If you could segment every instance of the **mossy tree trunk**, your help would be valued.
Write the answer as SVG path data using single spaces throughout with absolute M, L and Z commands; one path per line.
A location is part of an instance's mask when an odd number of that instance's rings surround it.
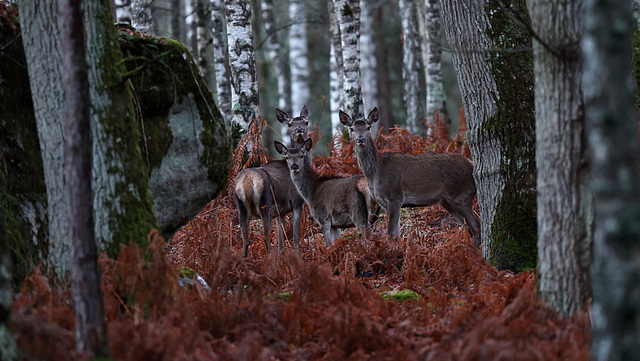
M 524 0 L 512 1 L 508 16 L 499 6 L 500 2 L 440 0 L 446 35 L 450 45 L 468 125 L 467 139 L 472 155 L 480 210 L 483 256 L 500 269 L 522 270 L 535 267 L 537 243 L 536 230 L 536 205 L 535 126 L 533 84 L 533 62 L 531 52 L 525 51 L 531 47 L 531 38 L 520 25 L 513 22 L 514 14 L 525 22 L 530 22 Z
M 118 254 L 120 243 L 127 243 L 131 240 L 146 245 L 146 237 L 152 228 L 157 228 L 147 177 L 139 147 L 139 136 L 130 90 L 130 82 L 123 79 L 127 68 L 121 63 L 122 54 L 112 20 L 109 0 L 85 3 L 85 25 L 87 36 L 87 55 L 89 70 L 94 161 L 92 170 L 96 241 L 99 250 L 106 250 L 112 258 Z
M 138 144 L 139 139 L 128 82 L 121 82 L 125 67 L 118 63 L 122 57 L 113 22 L 109 1 L 105 0 L 98 3 L 88 2 L 85 11 L 91 99 L 92 103 L 93 167 L 93 200 L 96 240 L 99 251 L 107 251 L 113 258 L 118 252 L 120 243 L 126 243 L 131 240 L 144 244 L 148 233 L 156 224 L 145 172 Z M 37 2 L 24 0 L 20 5 L 24 44 L 44 167 L 45 180 L 47 187 L 50 236 L 49 263 L 53 272 L 63 279 L 67 279 L 69 270 L 70 242 L 67 220 L 69 199 L 64 190 L 65 181 L 62 173 L 64 166 L 62 151 L 65 137 L 61 123 L 65 116 L 65 102 L 66 94 L 62 85 L 60 42 L 60 30 L 57 19 L 59 1 Z
M 634 88 L 630 78 L 631 49 L 629 42 L 634 26 L 628 1 L 604 0 L 585 0 L 584 4 L 585 18 L 585 30 L 582 48 L 584 55 L 583 83 L 585 99 L 585 115 L 591 173 L 591 187 L 594 197 L 595 220 L 594 225 L 594 246 L 592 270 L 593 282 L 593 301 L 592 305 L 593 325 L 592 357 L 594 361 L 617 361 L 637 359 L 640 354 L 640 265 L 640 186 L 638 156 L 638 113 L 634 105 Z
M 589 167 L 586 158 L 586 140 L 584 136 L 584 123 L 581 70 L 582 58 L 579 47 L 582 30 L 581 1 L 570 1 L 561 7 L 553 0 L 537 0 L 530 3 L 534 31 L 540 36 L 542 42 L 536 41 L 534 45 L 535 73 L 536 123 L 538 209 L 538 296 L 562 313 L 569 317 L 585 305 L 590 297 L 590 268 L 592 236 L 588 224 L 591 214 L 592 197 L 588 188 Z

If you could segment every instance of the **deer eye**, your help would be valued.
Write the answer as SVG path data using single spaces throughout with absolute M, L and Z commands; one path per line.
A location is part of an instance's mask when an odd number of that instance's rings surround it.
M 368 127 L 367 125 L 367 130 L 370 130 L 371 128 L 370 124 Z

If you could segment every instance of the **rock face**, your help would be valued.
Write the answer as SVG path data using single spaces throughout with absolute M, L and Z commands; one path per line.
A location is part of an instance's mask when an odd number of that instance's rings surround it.
M 170 39 L 152 36 L 145 36 L 126 30 L 120 30 L 120 40 L 125 59 L 125 63 L 130 71 L 135 97 L 141 111 L 143 140 L 140 145 L 150 178 L 149 182 L 157 218 L 161 229 L 166 234 L 172 233 L 198 213 L 226 184 L 231 154 L 231 137 L 224 125 L 222 117 L 214 102 L 212 93 L 199 73 L 198 69 L 189 52 L 183 45 Z

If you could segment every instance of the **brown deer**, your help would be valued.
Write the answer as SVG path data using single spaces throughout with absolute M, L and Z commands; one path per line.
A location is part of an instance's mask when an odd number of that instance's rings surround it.
M 274 144 L 277 152 L 283 155 L 290 171 L 290 175 L 299 193 L 308 205 L 312 216 L 320 224 L 326 245 L 331 246 L 340 235 L 340 229 L 358 226 L 365 235 L 368 231 L 370 216 L 372 212 L 368 211 L 368 202 L 374 202 L 370 208 L 378 207 L 369 194 L 365 178 L 361 175 L 352 176 L 344 178 L 338 177 L 321 176 L 313 169 L 309 155 L 312 145 L 312 140 L 307 138 L 302 145 L 290 148 L 276 141 Z M 376 210 L 371 215 L 372 220 L 378 215 Z
M 462 226 L 466 220 L 476 248 L 480 242 L 480 220 L 472 208 L 472 202 L 477 190 L 473 176 L 473 163 L 462 155 L 451 153 L 410 154 L 398 153 L 379 153 L 370 134 L 371 125 L 379 120 L 378 108 L 374 108 L 365 119 L 352 120 L 349 115 L 340 111 L 340 122 L 347 127 L 355 144 L 355 152 L 358 164 L 367 180 L 371 191 L 375 199 L 388 213 L 388 233 L 391 238 L 399 237 L 401 207 L 422 207 L 440 203 Z
M 260 217 L 263 224 L 265 249 L 269 252 L 271 224 L 272 218 L 276 218 L 278 237 L 278 249 L 282 250 L 284 237 L 283 230 L 285 216 L 292 211 L 293 239 L 296 250 L 299 254 L 300 224 L 304 200 L 298 193 L 291 180 L 286 160 L 274 160 L 260 167 L 248 168 L 238 173 L 235 179 L 234 197 L 238 211 L 239 223 L 242 231 L 243 241 L 243 256 L 247 257 L 249 242 L 249 221 L 251 217 Z M 288 127 L 292 141 L 301 143 L 308 138 L 308 110 L 305 105 L 301 111 L 299 117 L 289 118 L 286 112 L 276 108 L 276 116 L 279 121 Z

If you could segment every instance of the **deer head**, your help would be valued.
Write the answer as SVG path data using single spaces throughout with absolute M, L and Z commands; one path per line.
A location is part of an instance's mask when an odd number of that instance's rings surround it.
M 357 146 L 363 146 L 366 144 L 367 140 L 372 138 L 370 131 L 372 124 L 378 121 L 379 117 L 379 113 L 377 107 L 373 107 L 375 108 L 371 111 L 366 119 L 356 119 L 355 121 L 346 113 L 342 111 L 339 112 L 339 117 L 342 124 L 346 126 L 349 130 L 350 136 L 354 141 Z
M 299 117 L 290 118 L 288 114 L 280 109 L 276 108 L 276 116 L 279 122 L 287 126 L 292 140 L 292 142 L 302 143 L 306 139 L 308 138 L 309 112 L 305 104 L 300 113 Z

